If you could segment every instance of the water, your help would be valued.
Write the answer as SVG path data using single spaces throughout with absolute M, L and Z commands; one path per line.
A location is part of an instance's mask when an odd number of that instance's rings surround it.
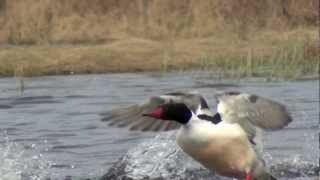
M 156 135 L 152 133 L 129 132 L 125 129 L 112 128 L 100 121 L 100 114 L 111 109 L 139 102 L 151 96 L 178 90 L 198 91 L 209 99 L 210 104 L 214 104 L 213 94 L 217 91 L 234 90 L 250 92 L 274 99 L 287 105 L 294 118 L 293 122 L 284 130 L 265 134 L 265 151 L 269 153 L 265 158 L 269 163 L 286 162 L 300 164 L 310 163 L 317 164 L 319 156 L 319 84 L 318 80 L 291 82 L 267 82 L 252 80 L 244 80 L 240 82 L 216 80 L 209 78 L 208 73 L 188 72 L 187 73 L 147 74 L 121 74 L 99 75 L 59 76 L 46 77 L 26 78 L 24 92 L 19 91 L 19 81 L 14 78 L 0 78 L 0 179 L 63 179 L 71 177 L 72 179 L 97 178 L 107 172 L 108 168 L 130 148 L 143 141 Z M 311 179 L 307 177 L 303 179 Z

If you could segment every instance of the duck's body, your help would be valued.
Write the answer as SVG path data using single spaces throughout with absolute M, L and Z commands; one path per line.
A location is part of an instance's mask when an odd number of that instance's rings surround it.
M 202 96 L 190 94 L 177 93 L 166 95 L 164 100 L 159 97 L 154 97 L 146 103 L 138 106 L 138 109 L 127 109 L 129 110 L 119 113 L 125 116 L 134 114 L 133 118 L 142 113 L 146 116 L 136 121 L 126 121 L 128 126 L 136 128 L 143 127 L 142 130 L 166 130 L 179 127 L 177 124 L 170 125 L 169 123 L 177 123 L 181 124 L 180 128 L 177 133 L 176 140 L 181 149 L 208 169 L 212 171 L 228 177 L 245 178 L 248 180 L 275 180 L 275 178 L 268 173 L 264 165 L 264 161 L 259 157 L 254 148 L 257 145 L 255 139 L 259 133 L 258 128 L 271 129 L 278 129 L 282 128 L 292 121 L 284 106 L 280 104 L 264 98 L 244 93 L 231 92 L 222 94 L 217 97 L 218 103 L 216 114 L 211 113 L 206 102 Z M 149 126 L 150 118 L 160 119 L 160 123 L 153 123 Z M 109 117 L 113 123 L 117 123 L 118 117 Z
M 238 124 L 220 123 L 216 125 L 196 119 L 192 121 L 199 121 L 190 124 L 189 126 L 184 126 L 179 129 L 177 135 L 177 142 L 184 152 L 188 154 L 207 168 L 222 175 L 232 177 L 245 177 L 246 173 L 250 172 L 252 164 L 258 162 L 250 143 L 247 139 L 246 133 L 241 128 Z

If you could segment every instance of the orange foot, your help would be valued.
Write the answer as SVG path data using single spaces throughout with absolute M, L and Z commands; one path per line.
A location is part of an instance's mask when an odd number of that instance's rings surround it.
M 245 180 L 251 180 L 251 173 L 246 173 L 246 177 Z

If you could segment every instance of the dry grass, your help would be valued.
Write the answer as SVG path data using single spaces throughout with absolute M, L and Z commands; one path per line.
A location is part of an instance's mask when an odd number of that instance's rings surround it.
M 41 44 L 64 43 L 100 43 L 128 36 L 152 39 L 167 39 L 172 37 L 189 38 L 204 37 L 211 36 L 226 31 L 245 39 L 253 32 L 265 29 L 282 30 L 300 26 L 315 26 L 317 18 L 319 4 L 319 0 L 306 0 L 302 1 L 290 0 L 236 0 L 175 0 L 177 1 L 168 0 L 66 0 L 0 0 L 0 33 L 2 41 L 13 44 Z
M 313 29 L 308 30 L 304 29 L 287 32 L 279 35 L 278 32 L 266 32 L 255 35 L 250 41 L 221 36 L 222 37 L 201 38 L 161 41 L 148 40 L 139 38 L 129 38 L 102 45 L 56 46 L 9 46 L 0 50 L 0 76 L 28 76 L 58 74 L 120 72 L 159 71 L 197 69 L 201 69 L 218 73 L 224 76 L 235 77 L 253 76 L 297 78 L 307 75 L 317 75 L 319 71 L 319 53 L 317 48 L 315 39 L 317 32 Z M 301 35 L 297 39 L 297 34 Z
M 317 34 L 317 20 L 319 1 L 315 0 L 298 1 L 294 0 L 200 0 L 129 0 L 0 0 L 0 76 L 28 76 L 54 74 L 89 73 L 165 70 L 199 68 L 219 72 L 227 76 L 278 76 L 293 77 L 311 74 L 317 74 L 319 70 L 319 50 L 316 42 L 319 38 Z

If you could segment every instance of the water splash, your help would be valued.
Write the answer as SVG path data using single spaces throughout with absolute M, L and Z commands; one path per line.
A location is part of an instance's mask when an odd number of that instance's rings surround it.
M 155 138 L 140 144 L 136 147 L 129 150 L 127 154 L 120 159 L 101 179 L 109 180 L 110 179 L 156 179 L 163 180 L 167 179 L 206 180 L 211 180 L 215 179 L 224 180 L 230 180 L 231 178 L 222 177 L 207 170 L 198 163 L 184 153 L 182 151 L 175 142 L 175 133 L 172 132 L 158 134 Z M 282 180 L 295 179 L 312 180 L 318 177 L 320 169 L 317 163 L 306 160 L 302 155 L 295 155 L 291 156 L 286 159 L 274 158 L 269 152 L 264 152 L 263 155 L 267 165 L 271 171 L 271 174 Z
M 36 144 L 32 144 L 28 145 L 19 144 L 10 140 L 10 138 L 6 135 L 1 135 L 0 138 L 0 179 L 7 180 L 38 180 L 45 179 L 53 174 L 49 173 L 50 168 L 53 163 L 47 160 L 43 155 L 38 148 Z
M 281 159 L 275 158 L 269 153 L 268 152 L 264 152 L 263 154 L 263 158 L 265 161 L 271 172 L 278 177 L 294 178 L 299 177 L 314 177 L 319 176 L 319 173 L 320 169 L 319 164 L 316 163 L 318 162 L 313 162 L 307 159 L 301 155 L 294 155 L 285 159 Z

